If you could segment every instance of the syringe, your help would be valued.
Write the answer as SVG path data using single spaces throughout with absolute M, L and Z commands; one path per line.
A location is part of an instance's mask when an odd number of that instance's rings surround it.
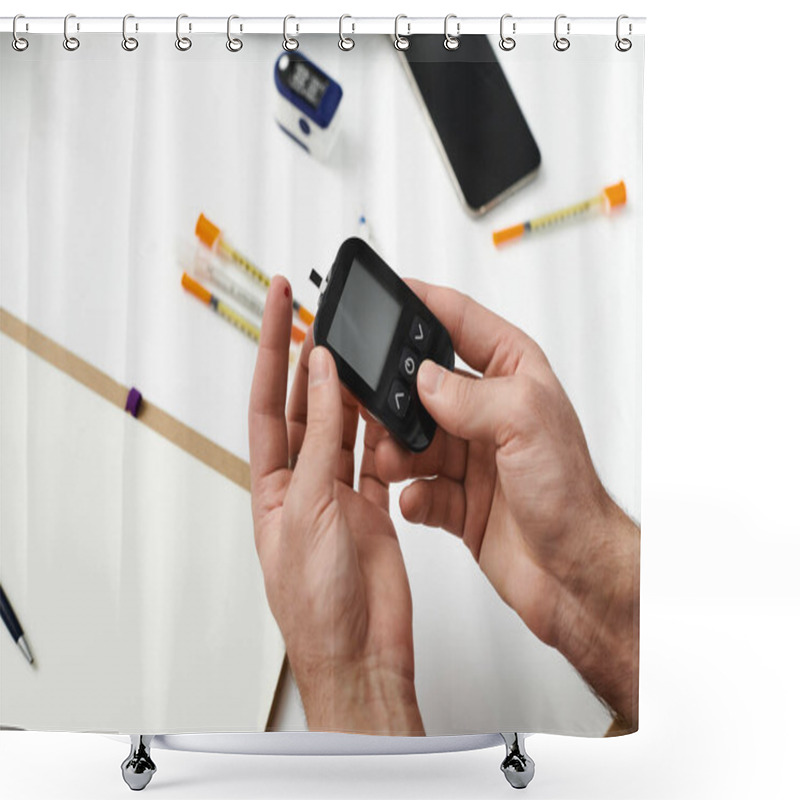
M 564 221 L 598 206 L 602 207 L 607 214 L 612 208 L 626 204 L 626 187 L 623 180 L 618 183 L 604 188 L 601 193 L 591 198 L 513 226 L 493 232 L 493 241 L 496 247 L 519 238 L 526 234 Z
M 189 250 L 184 257 L 184 262 L 191 265 L 191 270 L 194 276 L 202 281 L 207 281 L 228 294 L 244 308 L 259 319 L 263 317 L 264 307 L 264 297 L 260 290 L 255 287 L 251 289 L 241 285 L 220 262 L 215 254 L 204 247 L 199 247 L 189 255 Z
M 220 229 L 201 213 L 198 218 L 195 231 L 198 238 L 214 252 L 227 259 L 241 269 L 254 280 L 266 288 L 270 286 L 270 278 L 253 263 L 231 245 L 224 237 Z M 310 326 L 314 320 L 314 315 L 293 298 L 293 307 L 301 321 Z
M 260 329 L 215 295 L 210 292 L 184 271 L 181 282 L 183 287 L 255 342 L 259 341 Z M 306 334 L 296 326 L 292 324 L 291 337 L 294 342 L 302 342 Z

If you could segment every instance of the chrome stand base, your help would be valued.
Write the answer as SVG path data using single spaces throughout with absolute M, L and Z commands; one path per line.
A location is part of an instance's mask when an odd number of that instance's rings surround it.
M 123 779 L 132 790 L 139 791 L 145 788 L 149 783 L 157 768 L 150 756 L 150 745 L 153 735 L 130 735 L 131 743 L 130 753 L 121 766 Z
M 501 770 L 512 787 L 518 789 L 524 789 L 534 777 L 535 767 L 533 760 L 526 753 L 524 745 L 524 737 L 517 733 L 501 733 L 506 745 L 506 757 L 501 764 Z

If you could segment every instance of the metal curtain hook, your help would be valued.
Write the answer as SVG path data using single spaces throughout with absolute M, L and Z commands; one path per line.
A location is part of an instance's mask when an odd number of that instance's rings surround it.
M 571 43 L 570 43 L 569 39 L 564 36 L 559 36 L 558 26 L 559 28 L 559 20 L 563 19 L 567 19 L 566 15 L 560 14 L 555 17 L 554 24 L 554 41 L 553 45 L 556 50 L 563 52 L 569 49 Z M 570 23 L 567 21 L 566 28 L 566 34 L 569 35 L 570 31 Z
M 241 50 L 243 46 L 242 40 L 231 35 L 231 22 L 235 19 L 239 19 L 238 15 L 232 15 L 228 17 L 227 24 L 227 38 L 226 47 L 231 52 L 237 52 Z M 242 29 L 241 24 L 240 26 L 240 32 Z
M 405 37 L 399 34 L 399 23 L 401 19 L 408 19 L 406 15 L 402 14 L 395 17 L 394 36 L 395 37 L 394 44 L 395 48 L 399 51 L 403 51 L 408 49 L 410 45 L 410 41 L 409 37 L 411 32 L 410 27 L 410 23 L 406 23 L 407 27 L 407 33 Z
M 290 20 L 296 20 L 295 16 L 289 15 L 284 17 L 283 30 L 283 41 L 282 45 L 284 50 L 289 51 L 297 50 L 299 46 L 299 40 L 293 37 L 288 35 L 288 24 Z M 295 22 L 295 34 L 299 33 L 299 24 Z
M 20 37 L 17 31 L 17 23 L 19 19 L 25 19 L 24 15 L 18 14 L 13 18 L 12 29 L 12 46 L 15 51 L 20 52 L 26 50 L 29 45 L 28 40 L 22 37 Z
M 632 41 L 628 38 L 622 38 L 620 34 L 621 21 L 630 18 L 626 15 L 621 15 L 617 17 L 616 24 L 616 39 L 615 46 L 618 51 L 622 52 L 626 52 L 632 48 Z M 632 34 L 632 25 L 628 22 L 628 35 Z
M 70 52 L 77 50 L 80 45 L 80 41 L 75 37 L 69 35 L 68 28 L 68 23 L 70 19 L 77 18 L 75 14 L 70 13 L 65 16 L 64 21 L 64 36 L 63 47 Z M 77 30 L 79 30 L 79 26 L 77 26 Z
M 137 49 L 139 45 L 138 39 L 127 35 L 127 23 L 129 19 L 133 19 L 135 15 L 127 14 L 123 17 L 122 26 L 122 40 L 121 45 L 124 50 L 131 52 Z M 138 31 L 138 25 L 136 27 Z
M 452 51 L 457 50 L 460 45 L 459 34 L 460 36 L 460 22 L 457 21 L 456 26 L 456 35 L 452 36 L 448 30 L 448 24 L 451 19 L 457 19 L 457 15 L 453 14 L 449 14 L 445 16 L 444 25 L 444 36 L 443 45 L 447 50 Z
M 343 14 L 339 20 L 339 39 L 338 46 L 343 51 L 349 51 L 353 49 L 355 45 L 355 41 L 350 37 L 345 37 L 343 31 L 343 24 L 346 19 L 352 20 L 352 17 L 348 14 Z M 355 32 L 355 23 L 351 22 L 351 32 Z
M 182 19 L 188 18 L 188 14 L 179 14 L 176 19 L 176 38 L 175 45 L 177 49 L 184 52 L 188 50 L 192 47 L 192 41 L 189 37 L 181 35 L 180 28 L 180 23 Z M 189 24 L 189 29 L 191 32 L 191 24 Z
M 507 51 L 513 50 L 516 45 L 516 41 L 513 37 L 505 35 L 504 28 L 505 20 L 513 18 L 511 14 L 503 14 L 500 20 L 500 37 L 499 46 L 502 50 Z M 516 23 L 512 21 L 512 33 L 516 34 Z

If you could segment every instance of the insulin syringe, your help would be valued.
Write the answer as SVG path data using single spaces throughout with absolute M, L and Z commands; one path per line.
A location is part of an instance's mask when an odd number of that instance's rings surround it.
M 600 207 L 607 213 L 614 207 L 621 206 L 626 203 L 626 187 L 623 180 L 618 183 L 604 188 L 598 195 L 574 204 L 540 216 L 522 223 L 493 232 L 493 243 L 498 246 L 520 238 L 527 234 L 567 220 L 575 216 L 586 212 L 596 207 Z
M 200 241 L 215 253 L 233 263 L 253 279 L 264 287 L 269 288 L 271 279 L 253 263 L 231 245 L 222 234 L 220 229 L 201 213 L 197 220 L 195 232 Z M 314 315 L 304 307 L 295 299 L 293 299 L 293 307 L 300 320 L 310 326 L 314 320 Z
M 255 342 L 259 342 L 260 328 L 253 324 L 219 297 L 206 289 L 203 285 L 184 272 L 181 281 L 183 287 L 202 302 Z M 303 341 L 306 333 L 296 326 L 292 324 L 291 333 L 291 340 L 298 343 Z
M 191 259 L 192 271 L 197 278 L 207 281 L 228 294 L 242 306 L 259 319 L 263 317 L 264 307 L 264 296 L 257 294 L 257 290 L 249 290 L 236 281 L 219 262 L 215 254 L 204 248 L 197 248 Z
M 259 319 L 263 318 L 265 304 L 264 297 L 257 294 L 256 290 L 251 290 L 237 282 L 219 262 L 214 254 L 210 252 L 205 248 L 197 248 L 191 257 L 187 253 L 184 257 L 185 261 L 191 264 L 191 270 L 195 278 L 209 283 L 229 296 L 241 306 Z M 305 332 L 298 326 L 292 324 L 292 341 L 301 342 L 305 339 Z

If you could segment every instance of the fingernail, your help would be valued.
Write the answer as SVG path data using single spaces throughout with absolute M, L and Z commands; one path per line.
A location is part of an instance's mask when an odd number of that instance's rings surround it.
M 315 347 L 311 352 L 309 358 L 309 385 L 314 386 L 326 382 L 330 376 L 330 361 L 321 347 Z
M 417 383 L 419 390 L 428 395 L 435 394 L 439 389 L 443 380 L 445 371 L 442 367 L 429 360 L 425 360 L 421 365 L 418 372 Z

